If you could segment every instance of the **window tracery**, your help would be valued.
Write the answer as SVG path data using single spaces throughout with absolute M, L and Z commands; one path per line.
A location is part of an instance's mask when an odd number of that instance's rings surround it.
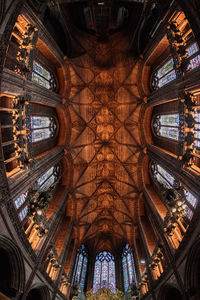
M 178 141 L 179 139 L 179 130 L 180 132 L 179 125 L 179 114 L 167 114 L 163 115 L 157 115 L 154 120 L 153 125 L 154 130 L 156 134 L 156 135 L 171 139 Z
M 132 251 L 131 250 L 129 245 L 127 243 L 123 250 L 122 257 L 123 274 L 124 282 L 124 290 L 127 291 L 130 285 L 133 283 L 137 284 L 137 282 L 135 268 L 134 260 Z
M 58 178 L 60 169 L 60 167 L 61 166 L 57 165 L 53 167 L 52 167 L 45 172 L 37 181 L 37 184 L 39 191 L 47 191 L 50 187 L 51 186 L 55 183 Z
M 153 75 L 152 85 L 154 89 L 157 89 L 172 81 L 172 80 L 176 79 L 176 74 L 175 72 L 173 58 L 172 58 L 166 62 L 163 66 L 156 71 Z
M 98 254 L 96 258 L 94 273 L 93 288 L 93 292 L 95 293 L 101 288 L 106 288 L 110 289 L 112 293 L 115 293 L 116 288 L 115 269 L 115 263 L 113 255 L 110 252 L 104 251 Z
M 56 83 L 53 74 L 52 74 L 45 68 L 39 63 L 36 61 L 33 62 L 32 80 L 42 86 L 48 89 L 50 89 L 54 91 L 56 88 Z
M 86 274 L 88 261 L 88 255 L 86 249 L 84 245 L 81 245 L 79 252 L 77 254 L 75 266 L 74 270 L 73 281 L 72 281 L 74 285 L 75 282 L 79 283 L 82 289 L 83 290 L 84 290 Z
M 39 116 L 31 116 L 31 132 L 32 142 L 36 142 L 47 139 L 55 135 L 57 127 L 55 121 L 53 117 Z

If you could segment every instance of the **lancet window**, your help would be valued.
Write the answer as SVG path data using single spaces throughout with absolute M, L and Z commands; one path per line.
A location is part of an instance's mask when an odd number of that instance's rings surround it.
M 131 250 L 129 245 L 127 243 L 123 250 L 122 257 L 123 274 L 124 282 L 124 290 L 127 291 L 130 285 L 135 284 L 137 284 L 137 282 L 135 268 L 134 260 L 132 251 Z
M 56 85 L 55 80 L 53 74 L 52 74 L 45 68 L 39 63 L 36 61 L 34 61 L 33 64 L 32 80 L 42 86 L 48 89 L 54 90 L 56 89 Z
M 199 151 L 200 147 L 200 111 L 197 111 L 197 112 L 193 114 L 193 117 L 195 121 L 194 136 L 195 138 L 194 147 L 198 148 Z
M 101 288 L 106 288 L 110 289 L 112 293 L 115 293 L 116 288 L 115 269 L 115 263 L 113 255 L 110 252 L 104 251 L 98 254 L 96 258 L 94 273 L 93 288 L 93 292 L 95 293 Z
M 59 177 L 60 168 L 59 164 L 57 165 L 52 167 L 45 172 L 33 185 L 28 191 L 20 195 L 14 202 L 15 207 L 18 212 L 19 217 L 20 221 L 23 221 L 30 211 L 30 213 L 32 213 L 37 209 L 42 209 L 45 204 L 45 202 L 44 204 L 40 198 L 36 199 L 36 202 L 33 201 L 35 196 L 34 195 L 37 191 L 40 192 L 46 192 L 51 187 L 55 184 Z
M 156 135 L 171 139 L 176 140 L 178 141 L 179 137 L 179 114 L 165 114 L 161 115 L 157 115 L 154 120 L 153 125 L 154 130 L 156 134 Z
M 45 172 L 37 181 L 37 183 L 39 191 L 47 191 L 56 181 L 58 179 L 60 167 L 61 166 L 57 165 L 53 167 L 52 167 Z
M 156 71 L 153 75 L 152 85 L 154 89 L 160 88 L 161 87 L 175 79 L 176 79 L 176 73 L 174 67 L 174 62 L 172 57 L 171 59 L 166 62 L 163 66 Z
M 200 66 L 200 51 L 198 46 L 196 42 L 192 44 L 187 48 L 187 52 L 190 59 L 189 70 L 192 70 Z
M 84 290 L 86 274 L 88 261 L 88 255 L 86 249 L 84 245 L 81 245 L 79 252 L 77 254 L 75 266 L 74 271 L 73 279 L 73 283 L 77 282 L 78 283 L 79 283 L 82 289 L 83 290 Z
M 166 188 L 165 189 L 177 191 L 178 197 L 176 202 L 174 202 L 174 205 L 170 207 L 173 214 L 174 213 L 181 213 L 186 216 L 187 216 L 188 220 L 192 218 L 193 212 L 197 204 L 197 200 L 195 196 L 177 180 L 176 180 L 174 176 L 163 168 L 163 167 L 156 163 L 152 163 L 152 172 L 154 180 L 160 184 L 162 190 L 162 187 Z
M 49 138 L 54 136 L 56 133 L 57 126 L 53 117 L 41 116 L 31 116 L 31 132 L 32 142 L 38 142 Z

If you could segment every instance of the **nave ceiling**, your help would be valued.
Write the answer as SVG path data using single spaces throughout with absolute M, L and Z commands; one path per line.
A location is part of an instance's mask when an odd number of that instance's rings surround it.
M 141 164 L 145 150 L 140 130 L 142 118 L 143 103 L 138 86 L 138 75 L 141 61 L 136 61 L 128 52 L 128 38 L 118 33 L 111 37 L 108 43 L 99 43 L 95 37 L 84 36 L 79 41 L 85 52 L 82 56 L 66 61 L 66 70 L 68 70 L 67 95 L 66 108 L 69 112 L 71 121 L 71 131 L 68 145 L 66 145 L 66 151 L 73 161 L 73 181 L 71 185 L 67 215 L 72 211 L 76 237 L 79 243 L 87 242 L 90 248 L 95 252 L 105 249 L 114 252 L 126 241 L 132 242 L 136 233 L 137 220 L 139 216 L 139 206 L 142 199 Z

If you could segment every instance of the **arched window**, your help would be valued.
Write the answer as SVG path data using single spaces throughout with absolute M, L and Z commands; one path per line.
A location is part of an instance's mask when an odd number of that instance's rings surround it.
M 195 140 L 194 147 L 198 148 L 199 151 L 200 149 L 200 111 L 198 110 L 197 112 L 193 114 L 193 117 L 195 121 L 195 130 L 194 128 Z
M 124 290 L 127 291 L 130 285 L 133 283 L 137 284 L 137 280 L 136 277 L 134 260 L 132 251 L 131 250 L 129 245 L 127 243 L 123 250 L 122 257 L 123 274 L 124 282 Z
M 56 165 L 47 170 L 37 181 L 38 190 L 41 191 L 47 191 L 56 181 L 58 179 L 60 167 L 59 165 Z
M 93 288 L 93 292 L 95 293 L 101 288 L 107 288 L 111 290 L 111 292 L 115 293 L 116 288 L 115 269 L 115 265 L 114 258 L 110 252 L 104 251 L 98 254 L 96 258 L 94 273 Z
M 57 166 L 52 167 L 43 174 L 33 185 L 33 190 L 43 192 L 47 191 L 56 181 L 58 179 L 60 170 L 60 166 L 59 165 L 55 165 Z M 20 221 L 23 221 L 28 214 L 29 211 L 27 197 L 29 193 L 29 191 L 27 191 L 19 196 L 14 202 L 15 207 L 18 212 L 18 214 Z
M 158 164 L 156 163 L 152 163 L 152 173 L 154 178 L 157 182 L 165 187 L 165 188 L 170 189 L 175 189 L 175 190 L 182 186 L 180 182 L 176 180 L 172 174 L 171 174 Z M 191 218 L 193 214 L 193 211 L 195 208 L 197 204 L 197 200 L 184 186 L 183 189 L 185 201 L 185 202 L 183 206 L 184 212 L 188 219 L 192 219 Z
M 54 91 L 56 88 L 56 83 L 53 74 L 52 74 L 45 68 L 39 63 L 35 61 L 33 63 L 32 80 L 42 86 L 48 89 L 50 89 Z
M 88 257 L 86 249 L 84 245 L 81 245 L 79 252 L 77 254 L 75 268 L 74 267 L 73 283 L 78 282 L 83 290 L 84 290 L 85 281 L 86 273 L 87 269 Z
M 199 56 L 200 51 L 198 46 L 196 42 L 194 43 L 187 48 L 187 52 L 190 59 L 189 70 L 192 70 L 200 66 L 200 54 Z
M 171 139 L 175 140 L 179 140 L 179 114 L 164 114 L 162 115 L 157 115 L 154 120 L 153 125 L 154 130 L 156 134 L 156 135 Z
M 172 58 L 169 60 L 153 74 L 152 81 L 152 85 L 153 89 L 157 89 L 161 87 L 175 79 L 176 79 L 176 74 L 174 69 L 174 65 L 173 58 Z
M 32 142 L 37 142 L 42 140 L 47 139 L 55 135 L 57 127 L 55 121 L 53 117 L 39 116 L 31 116 L 31 136 Z
M 152 78 L 152 86 L 154 90 L 158 89 L 170 82 L 176 79 L 176 74 L 174 60 L 175 59 L 171 58 L 168 61 L 154 72 Z M 186 50 L 187 56 L 187 61 L 189 61 L 189 65 L 188 66 L 187 71 L 190 71 L 200 66 L 200 51 L 198 46 L 196 42 L 194 42 L 188 46 Z M 189 44 L 189 43 L 190 42 L 186 43 Z

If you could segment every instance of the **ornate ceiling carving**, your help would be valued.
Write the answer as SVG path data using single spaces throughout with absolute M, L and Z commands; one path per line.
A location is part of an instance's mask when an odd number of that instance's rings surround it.
M 138 76 L 139 65 L 127 51 L 128 47 L 128 40 L 117 33 L 108 43 L 102 44 L 88 38 L 80 39 L 81 46 L 85 49 L 85 54 L 79 57 L 66 62 L 66 66 L 70 74 L 70 82 L 68 82 L 68 100 L 66 104 L 70 114 L 72 125 L 70 143 L 66 150 L 70 153 L 73 161 L 73 183 L 71 189 L 71 197 L 73 205 L 73 216 L 76 234 L 79 243 L 88 241 L 97 251 L 103 249 L 114 251 L 124 239 L 132 240 L 134 233 L 134 227 L 138 217 L 136 209 L 141 189 L 141 181 L 139 175 L 140 163 L 144 155 L 140 134 L 140 112 L 143 104 L 139 93 L 137 80 Z

